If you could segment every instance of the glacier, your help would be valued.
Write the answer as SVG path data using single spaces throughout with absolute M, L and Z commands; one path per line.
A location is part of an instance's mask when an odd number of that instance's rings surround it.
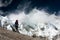
M 34 9 L 28 14 L 24 14 L 26 13 L 23 11 L 18 13 L 20 14 L 11 14 L 4 17 L 0 15 L 0 26 L 7 29 L 7 30 L 11 30 L 11 32 L 13 27 L 14 29 L 14 24 L 16 19 L 20 20 L 19 21 L 19 25 L 18 29 L 21 34 L 27 35 L 31 36 L 35 34 L 37 36 L 48 37 L 49 40 L 52 40 L 53 36 L 54 38 L 55 36 L 60 34 L 60 17 L 59 16 L 55 16 L 54 14 L 51 15 L 44 11 L 45 10 L 40 10 Z

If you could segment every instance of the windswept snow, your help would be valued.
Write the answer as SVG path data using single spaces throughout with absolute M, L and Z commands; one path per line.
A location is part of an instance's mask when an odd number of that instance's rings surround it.
M 20 20 L 19 21 L 19 28 L 18 28 L 20 33 L 31 36 L 35 34 L 37 36 L 48 37 L 50 39 L 48 40 L 52 40 L 52 38 L 60 33 L 60 20 L 59 22 L 60 18 L 59 17 L 54 15 L 55 14 L 51 15 L 50 15 L 43 10 L 41 10 L 33 9 L 30 13 L 26 15 L 23 11 L 21 12 L 18 13 L 20 14 L 12 14 L 5 17 L 1 16 L 0 17 L 1 22 L 2 26 L 5 25 L 4 27 L 8 28 L 7 29 L 7 30 L 11 30 L 13 29 L 9 26 L 11 26 L 15 27 L 13 26 L 16 19 Z M 5 22 L 7 22 L 7 26 L 6 23 Z

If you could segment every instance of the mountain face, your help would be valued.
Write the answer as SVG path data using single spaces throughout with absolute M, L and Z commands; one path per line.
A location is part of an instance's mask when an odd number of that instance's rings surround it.
M 57 27 L 52 23 L 40 23 L 36 25 L 37 24 L 34 24 L 30 25 L 32 24 L 27 24 L 24 22 L 20 24 L 19 25 L 18 31 L 22 34 L 31 36 L 35 35 L 39 37 L 40 36 L 44 37 L 48 37 L 49 40 L 50 40 L 56 36 L 57 35 L 59 35 L 59 28 Z M 12 30 L 15 29 L 14 22 L 11 21 L 13 20 L 11 20 L 6 16 L 7 17 L 0 16 L 0 26 L 8 30 L 14 31 Z
M 28 13 L 30 14 L 26 14 L 25 11 L 20 11 L 16 12 L 16 13 L 15 15 L 13 11 L 12 14 L 7 15 L 3 17 L 4 16 L 0 16 L 0 26 L 4 28 L 5 29 L 13 31 L 16 31 L 15 24 L 15 22 L 18 18 L 18 24 L 19 22 L 18 28 L 18 32 L 25 35 L 31 36 L 35 37 L 33 36 L 42 37 L 48 37 L 49 40 L 53 40 L 52 39 L 56 37 L 54 36 L 60 35 L 60 16 L 57 16 L 53 14 L 51 15 L 46 12 L 43 10 L 39 10 L 35 8 L 30 12 Z

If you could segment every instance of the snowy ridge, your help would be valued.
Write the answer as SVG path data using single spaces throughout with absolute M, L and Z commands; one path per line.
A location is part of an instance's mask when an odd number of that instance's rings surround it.
M 18 29 L 20 33 L 31 36 L 35 34 L 36 36 L 48 37 L 49 38 L 49 40 L 52 40 L 53 37 L 60 34 L 60 21 L 59 20 L 60 20 L 60 18 L 58 18 L 58 16 L 55 16 L 54 14 L 53 15 L 50 15 L 42 10 L 40 11 L 40 10 L 34 9 L 28 15 L 24 14 L 24 12 L 21 12 L 18 15 L 15 15 L 15 14 L 11 14 L 12 15 L 6 16 L 6 17 L 0 16 L 0 20 L 1 21 L 0 24 L 2 27 L 5 27 L 7 30 L 12 30 L 12 27 L 14 28 L 14 23 L 17 18 L 19 20 L 19 28 Z M 12 27 L 11 26 L 12 26 Z

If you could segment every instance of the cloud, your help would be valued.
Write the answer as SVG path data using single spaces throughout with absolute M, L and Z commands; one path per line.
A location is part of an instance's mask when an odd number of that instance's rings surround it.
M 5 7 L 5 6 L 8 6 L 9 4 L 11 4 L 12 0 L 9 0 L 9 1 L 5 0 L 5 1 L 4 0 L 0 0 L 0 7 Z M 4 1 L 4 2 L 3 1 Z

